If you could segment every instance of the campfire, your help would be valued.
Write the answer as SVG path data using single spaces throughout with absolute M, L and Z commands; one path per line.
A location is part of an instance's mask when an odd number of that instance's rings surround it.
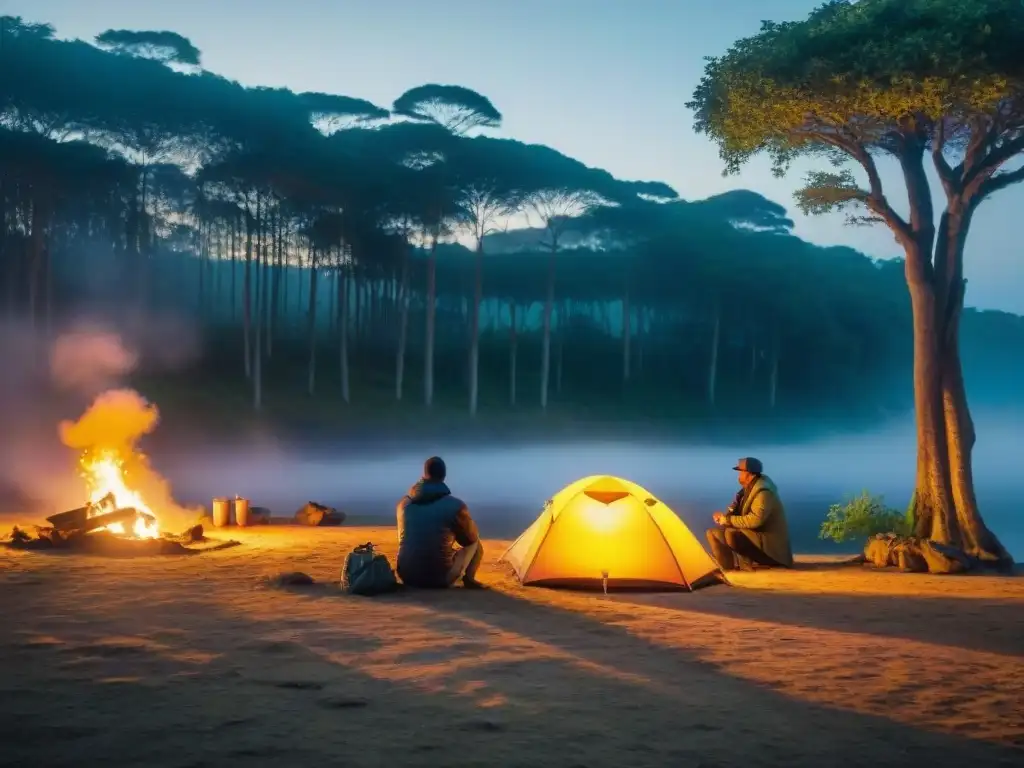
M 84 454 L 80 462 L 83 477 L 90 492 L 90 506 L 94 511 L 94 516 L 111 513 L 121 509 L 132 509 L 136 511 L 136 517 L 132 525 L 130 535 L 139 538 L 157 538 L 160 534 L 157 518 L 139 494 L 126 485 L 122 460 L 112 451 L 105 451 L 93 457 Z M 123 523 L 113 522 L 104 527 L 108 532 L 126 536 L 126 530 Z
M 161 536 L 157 517 L 138 492 L 131 489 L 126 482 L 123 460 L 114 449 L 90 449 L 85 451 L 79 461 L 80 471 L 89 493 L 89 502 L 84 506 L 46 518 L 57 531 L 106 532 L 114 535 L 139 539 L 155 539 Z
M 178 535 L 162 532 L 161 525 L 184 524 L 189 517 L 196 519 L 197 515 L 174 504 L 167 482 L 150 466 L 147 458 L 137 447 L 138 440 L 155 428 L 159 419 L 158 409 L 133 390 L 111 390 L 99 395 L 78 421 L 60 423 L 61 442 L 78 453 L 78 472 L 84 483 L 84 505 L 46 517 L 47 526 L 33 526 L 29 529 L 14 528 L 8 545 L 24 548 L 40 549 L 57 548 L 116 554 L 150 554 L 193 553 L 198 550 L 186 549 L 185 545 L 207 542 L 201 525 L 194 524 Z M 238 542 L 224 542 L 225 547 Z

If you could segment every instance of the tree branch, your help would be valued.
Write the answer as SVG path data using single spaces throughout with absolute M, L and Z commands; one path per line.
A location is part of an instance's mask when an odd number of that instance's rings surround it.
M 1014 157 L 1024 151 L 1024 134 L 1015 139 L 1005 141 L 998 147 L 989 152 L 983 154 L 979 157 L 981 146 L 976 146 L 973 139 L 964 160 L 962 183 L 964 189 L 979 181 L 987 174 L 994 174 L 1000 166 Z M 990 133 L 986 133 L 984 141 L 978 143 L 983 146 L 991 143 Z
M 945 116 L 940 116 L 935 123 L 932 141 L 932 154 L 933 162 L 948 199 L 954 198 L 960 194 L 961 186 L 956 174 L 944 155 L 945 144 L 947 140 Z
M 992 175 L 979 186 L 977 197 L 978 202 L 999 191 L 1019 182 L 1024 181 L 1024 166 L 1016 170 Z
M 847 139 L 840 134 L 821 131 L 815 131 L 815 138 L 844 152 L 858 162 L 867 174 L 870 188 L 862 202 L 891 228 L 898 241 L 905 245 L 913 237 L 909 224 L 900 217 L 889 203 L 885 195 L 881 179 L 874 160 L 864 146 L 853 140 Z

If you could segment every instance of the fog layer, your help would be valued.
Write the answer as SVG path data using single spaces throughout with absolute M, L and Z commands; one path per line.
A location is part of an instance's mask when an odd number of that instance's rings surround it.
M 816 441 L 785 445 L 762 442 L 709 447 L 621 441 L 534 445 L 487 443 L 467 445 L 413 438 L 399 451 L 368 446 L 362 454 L 343 443 L 304 452 L 287 449 L 270 438 L 217 447 L 198 441 L 166 445 L 152 457 L 153 467 L 169 481 L 169 506 L 207 504 L 215 496 L 241 495 L 286 517 L 308 499 L 327 503 L 368 521 L 393 522 L 394 503 L 420 475 L 423 459 L 436 453 L 446 458 L 452 490 L 467 501 L 488 537 L 514 538 L 539 512 L 545 500 L 572 481 L 591 474 L 613 474 L 637 482 L 670 505 L 696 531 L 708 526 L 711 512 L 726 505 L 736 488 L 734 463 L 739 456 L 756 455 L 779 486 L 791 518 L 795 549 L 806 552 L 830 548 L 817 539 L 817 529 L 829 505 L 865 491 L 883 495 L 889 505 L 904 509 L 914 480 L 915 443 L 912 419 L 908 416 L 869 433 L 827 435 Z M 82 503 L 86 488 L 74 469 L 78 454 L 58 441 L 58 421 L 70 417 L 77 419 L 100 392 L 116 386 L 146 358 L 157 370 L 177 368 L 195 352 L 188 335 L 157 317 L 130 323 L 75 322 L 46 345 L 29 329 L 10 324 L 0 325 L 0 352 L 9 363 L 0 369 L 0 409 L 6 434 L 0 444 L 0 512 L 44 516 Z M 974 403 L 978 440 L 974 456 L 977 495 L 986 520 L 1016 557 L 1024 557 L 1024 527 L 1016 510 L 1023 411 L 990 408 Z M 61 393 L 59 401 L 39 397 L 46 388 Z
M 489 536 L 516 536 L 539 512 L 544 501 L 572 481 L 591 474 L 610 474 L 629 478 L 671 505 L 694 529 L 707 527 L 711 512 L 727 504 L 736 489 L 735 459 L 748 454 L 763 459 L 767 473 L 778 483 L 793 522 L 795 547 L 804 551 L 828 549 L 817 538 L 817 527 L 830 504 L 866 490 L 883 496 L 890 505 L 904 510 L 913 486 L 915 458 L 914 428 L 909 418 L 868 434 L 835 435 L 813 442 L 794 445 L 758 444 L 706 447 L 618 442 L 503 447 L 499 445 L 446 446 L 413 442 L 407 451 L 353 458 L 350 450 L 301 454 L 280 450 L 235 448 L 159 457 L 159 468 L 170 480 L 180 501 L 208 504 L 213 495 L 240 495 L 269 508 L 277 515 L 289 515 L 306 500 L 317 500 L 360 515 L 391 521 L 395 502 L 421 472 L 423 459 L 436 452 L 446 459 L 452 491 L 467 501 Z M 979 438 L 975 453 L 977 491 L 985 518 L 1017 557 L 1024 551 L 1024 529 L 1012 510 L 1018 461 L 1014 451 L 1024 419 L 1019 413 L 987 412 L 976 415 Z

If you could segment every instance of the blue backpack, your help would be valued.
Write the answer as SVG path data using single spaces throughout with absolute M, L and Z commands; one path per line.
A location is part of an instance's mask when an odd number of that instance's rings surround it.
M 356 547 L 346 555 L 341 577 L 341 586 L 343 591 L 349 594 L 371 596 L 387 593 L 397 589 L 397 579 L 386 555 L 376 552 L 371 542 Z

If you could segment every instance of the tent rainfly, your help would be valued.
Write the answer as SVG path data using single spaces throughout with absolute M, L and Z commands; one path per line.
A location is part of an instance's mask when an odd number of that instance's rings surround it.
M 546 503 L 542 513 L 502 556 L 501 560 L 510 564 L 523 585 L 575 587 L 672 588 L 689 590 L 726 580 L 720 568 L 680 518 L 668 507 L 639 485 L 616 477 L 596 475 L 584 478 L 568 486 Z

